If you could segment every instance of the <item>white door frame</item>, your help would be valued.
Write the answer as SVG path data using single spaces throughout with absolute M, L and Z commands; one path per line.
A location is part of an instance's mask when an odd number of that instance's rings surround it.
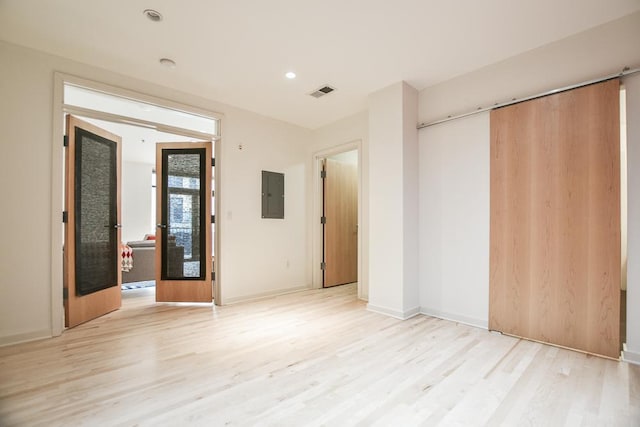
M 312 289 L 318 289 L 322 288 L 322 272 L 320 267 L 323 257 L 323 231 L 320 219 L 322 215 L 323 201 L 323 184 L 320 175 L 322 168 L 322 160 L 328 157 L 338 154 L 350 151 L 357 150 L 358 156 L 357 174 L 358 180 L 358 225 L 357 248 L 358 252 L 357 261 L 358 264 L 357 269 L 358 274 L 357 291 L 358 298 L 365 299 L 366 292 L 363 288 L 363 268 L 362 258 L 363 238 L 362 215 L 363 211 L 362 200 L 363 167 L 362 166 L 362 140 L 358 139 L 353 141 L 316 152 L 313 155 L 313 198 L 312 221 L 312 264 L 311 268 L 312 276 Z
M 64 209 L 64 147 L 62 142 L 64 137 L 64 114 L 68 112 L 64 102 L 64 84 L 70 84 L 113 95 L 123 97 L 218 120 L 221 128 L 223 114 L 153 96 L 62 73 L 56 71 L 54 75 L 53 98 L 52 146 L 51 181 L 51 244 L 50 248 L 51 258 L 50 270 L 51 278 L 51 336 L 60 336 L 64 328 L 63 277 L 63 255 L 64 229 L 62 221 L 62 213 Z M 220 269 L 220 245 L 221 239 L 219 218 L 216 214 L 215 231 L 215 252 L 216 276 L 214 292 L 214 300 L 217 305 L 223 304 L 223 298 Z M 221 172 L 221 138 L 217 136 L 211 136 L 211 140 L 214 144 L 214 155 L 216 159 L 215 174 L 215 213 L 221 212 L 220 200 Z M 105 113 L 103 119 L 110 120 L 109 114 Z

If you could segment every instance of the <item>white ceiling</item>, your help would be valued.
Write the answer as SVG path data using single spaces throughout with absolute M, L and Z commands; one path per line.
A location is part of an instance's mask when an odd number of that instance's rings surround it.
M 113 0 L 105 1 L 67 0 L 0 0 L 0 39 L 51 53 L 233 105 L 312 129 L 365 109 L 368 94 L 402 79 L 421 89 L 640 10 L 640 0 L 392 0 L 325 0 L 320 2 L 300 0 L 188 0 Z M 319 100 L 307 95 L 324 84 L 331 84 L 337 91 Z M 142 11 L 147 8 L 157 9 L 165 16 L 162 22 L 154 23 L 144 17 Z M 162 57 L 170 57 L 178 63 L 175 69 L 162 68 L 157 61 Z M 299 78 L 289 81 L 283 74 L 291 69 Z

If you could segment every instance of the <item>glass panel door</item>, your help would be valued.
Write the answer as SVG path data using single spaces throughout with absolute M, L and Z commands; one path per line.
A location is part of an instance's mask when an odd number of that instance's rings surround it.
M 157 216 L 160 220 L 157 225 L 156 252 L 156 301 L 212 302 L 212 298 L 211 231 L 211 158 L 212 146 L 211 142 L 188 143 L 157 143 L 156 168 L 159 182 L 157 200 L 158 205 Z
M 121 281 L 119 243 L 120 239 L 120 183 L 121 137 L 69 115 L 66 118 L 67 146 L 65 152 L 65 209 L 66 213 L 64 253 L 64 289 L 65 326 L 73 327 L 119 308 L 121 304 Z
M 203 280 L 205 273 L 204 265 L 201 261 L 204 257 L 205 236 L 202 232 L 206 225 L 202 223 L 206 218 L 201 213 L 201 208 L 204 204 L 205 193 L 201 188 L 205 171 L 205 149 L 194 149 L 190 150 L 163 150 L 163 170 L 167 172 L 163 177 L 163 186 L 165 190 L 163 200 L 162 222 L 167 226 L 162 228 L 163 238 L 162 279 Z

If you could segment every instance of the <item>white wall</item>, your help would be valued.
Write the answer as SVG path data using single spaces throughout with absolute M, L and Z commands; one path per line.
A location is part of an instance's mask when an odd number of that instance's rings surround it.
M 311 196 L 308 207 L 309 212 L 313 211 L 313 199 L 316 195 L 316 191 L 313 185 L 314 179 L 313 175 L 314 171 L 313 164 L 316 154 L 339 149 L 346 144 L 360 142 L 361 151 L 360 155 L 359 172 L 362 184 L 360 188 L 359 232 L 361 240 L 360 265 L 358 282 L 360 299 L 368 300 L 369 243 L 369 222 L 368 205 L 369 201 L 368 144 L 368 112 L 364 111 L 318 129 L 314 130 L 314 142 L 308 151 L 309 167 L 309 175 L 307 192 Z M 311 235 L 309 242 L 309 253 L 313 254 L 316 250 L 316 258 L 320 259 L 321 243 L 314 239 L 313 233 L 318 234 L 317 215 L 311 214 L 309 218 L 309 231 Z M 312 269 L 310 276 L 314 273 L 313 269 L 320 265 L 311 258 L 308 262 Z
M 421 91 L 419 103 L 419 116 L 420 122 L 436 120 L 452 115 L 473 111 L 479 107 L 487 107 L 516 98 L 539 93 L 609 74 L 620 72 L 625 66 L 636 67 L 640 66 L 640 50 L 637 42 L 640 38 L 640 11 L 604 25 L 513 57 L 506 60 L 483 68 Z
M 334 160 L 339 162 L 357 166 L 358 162 L 358 150 L 351 150 L 353 151 L 348 151 L 328 156 L 329 159 Z
M 418 260 L 419 256 L 419 163 L 418 158 L 419 154 L 418 133 L 416 126 L 416 122 L 418 115 L 418 93 L 416 89 L 403 82 L 402 87 L 402 135 L 403 139 L 402 168 L 403 181 L 402 185 L 403 201 L 403 213 L 402 217 L 403 225 L 403 309 L 404 317 L 410 316 L 419 309 L 419 297 L 420 293 Z M 380 171 L 384 170 L 383 165 L 378 164 Z
M 402 205 L 403 201 L 402 182 L 402 140 L 401 136 L 402 122 L 402 90 L 395 85 L 370 96 L 369 109 L 369 181 L 371 189 L 369 203 L 370 227 L 371 228 L 369 254 L 370 258 L 369 281 L 369 305 L 379 311 L 402 317 L 402 249 L 403 245 L 402 234 Z M 394 253 L 399 253 L 398 258 L 390 255 Z
M 155 229 L 151 223 L 151 212 L 152 208 L 151 201 L 151 178 L 154 165 L 136 162 L 132 162 L 122 161 L 121 190 L 121 221 L 123 226 L 121 232 L 121 240 L 124 242 L 142 240 L 146 234 L 155 234 Z
M 218 216 L 221 241 L 220 268 L 224 300 L 231 300 L 308 286 L 306 271 L 306 210 L 307 148 L 313 136 L 310 131 L 225 105 L 43 53 L 0 42 L 0 92 L 2 96 L 0 123 L 2 143 L 6 160 L 0 170 L 0 179 L 4 182 L 3 195 L 16 209 L 0 209 L 0 221 L 5 224 L 0 259 L 0 344 L 51 336 L 59 326 L 62 301 L 62 228 L 60 221 L 62 206 L 62 158 L 61 139 L 52 141 L 53 126 L 54 70 L 224 114 L 222 121 L 221 155 L 219 160 L 222 188 L 218 196 L 223 210 Z M 286 219 L 281 221 L 260 219 L 260 172 L 262 168 L 286 173 Z M 57 128 L 62 124 L 62 117 L 55 117 Z M 237 149 L 238 144 L 245 146 L 243 152 Z
M 422 311 L 486 327 L 488 304 L 488 245 L 489 227 L 488 212 L 489 189 L 488 120 L 485 114 L 420 130 L 420 207 L 421 217 L 420 250 L 421 267 L 420 275 Z M 625 66 L 640 67 L 640 49 L 636 46 L 640 36 L 640 12 L 588 31 L 531 51 L 421 91 L 419 102 L 419 116 L 421 122 L 443 118 L 451 114 L 469 112 L 480 106 L 488 106 L 517 97 L 530 95 L 620 71 Z M 635 339 L 633 349 L 640 358 L 640 295 L 640 282 L 633 283 L 635 265 L 640 265 L 640 251 L 633 253 L 633 233 L 637 233 L 640 226 L 640 215 L 633 216 L 632 202 L 640 182 L 632 183 L 633 171 L 640 168 L 640 157 L 632 152 L 630 135 L 629 146 L 629 248 L 628 325 L 629 345 Z M 637 126 L 638 113 L 634 116 L 630 109 L 627 119 L 630 126 Z M 442 224 L 442 231 L 436 226 Z
M 220 164 L 224 188 L 222 193 L 223 207 L 216 217 L 224 224 L 221 234 L 224 242 L 222 250 L 223 299 L 226 303 L 310 286 L 307 274 L 307 202 L 306 198 L 307 172 L 307 150 L 312 133 L 262 117 L 252 117 L 251 123 L 245 115 L 227 115 L 223 121 L 223 156 Z M 285 173 L 285 219 L 261 219 L 261 170 Z
M 627 272 L 627 345 L 624 354 L 625 359 L 640 364 L 640 73 L 625 78 L 627 105 L 627 178 L 628 195 L 627 204 L 627 232 L 628 257 Z
M 314 130 L 314 141 L 309 151 L 312 153 L 346 144 L 357 140 L 368 141 L 368 111 L 363 111 L 354 115 Z
M 489 270 L 489 112 L 478 115 L 429 127 L 420 132 L 419 143 L 420 180 L 419 235 L 421 247 L 419 258 L 420 272 L 420 304 L 422 313 L 484 327 L 488 326 Z
M 2 98 L 0 105 L 0 132 L 3 160 L 0 175 L 3 202 L 0 211 L 0 222 L 2 226 L 3 243 L 0 248 L 0 343 L 49 336 L 51 327 L 51 283 L 50 279 L 51 221 L 51 166 L 52 86 L 53 78 L 49 64 L 45 66 L 26 51 L 0 44 L 0 91 Z
M 417 199 L 418 195 L 417 146 L 416 120 L 417 116 L 417 91 L 404 82 L 400 82 L 383 89 L 369 96 L 369 183 L 371 190 L 369 196 L 370 239 L 369 254 L 369 300 L 368 309 L 400 318 L 407 318 L 419 312 L 419 295 L 417 256 L 418 244 Z

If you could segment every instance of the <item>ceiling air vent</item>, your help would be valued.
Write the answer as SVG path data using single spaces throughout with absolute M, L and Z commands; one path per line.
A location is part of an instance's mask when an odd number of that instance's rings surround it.
M 310 94 L 310 96 L 311 96 L 315 98 L 319 98 L 328 94 L 336 90 L 332 87 L 328 85 L 324 85 Z

